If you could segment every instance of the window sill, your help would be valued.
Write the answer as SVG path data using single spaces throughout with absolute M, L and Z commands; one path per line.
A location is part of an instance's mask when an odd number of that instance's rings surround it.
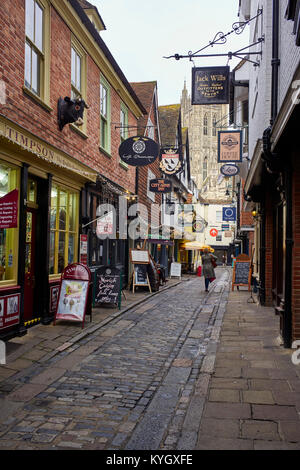
M 100 146 L 99 147 L 99 151 L 105 155 L 107 157 L 111 159 L 112 157 L 112 155 L 106 150 Z
M 119 163 L 119 166 L 125 170 L 128 171 L 129 168 L 127 164 L 121 160 Z
M 23 93 L 27 95 L 43 108 L 50 113 L 51 112 L 54 110 L 46 103 L 40 98 L 36 95 L 29 89 L 24 85 L 23 88 Z
M 88 139 L 88 135 L 83 131 L 77 127 L 77 126 L 72 123 L 70 123 L 70 129 L 79 135 L 84 139 Z

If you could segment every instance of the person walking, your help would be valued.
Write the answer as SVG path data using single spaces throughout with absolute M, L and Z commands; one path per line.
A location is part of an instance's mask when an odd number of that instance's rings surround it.
M 208 248 L 205 248 L 201 258 L 202 258 L 202 263 L 203 275 L 205 279 L 205 292 L 208 292 L 209 283 L 216 279 L 214 268 L 215 266 L 216 268 L 216 263 L 217 257 L 209 252 Z

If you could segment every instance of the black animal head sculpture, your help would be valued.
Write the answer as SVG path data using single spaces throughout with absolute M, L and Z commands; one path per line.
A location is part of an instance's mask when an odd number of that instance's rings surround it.
M 89 108 L 89 107 L 82 98 L 77 98 L 74 100 L 68 97 L 66 97 L 63 99 L 60 97 L 58 101 L 58 119 L 59 129 L 62 130 L 65 125 L 70 123 L 74 123 L 78 126 L 81 126 L 83 123 L 83 116 L 84 108 Z

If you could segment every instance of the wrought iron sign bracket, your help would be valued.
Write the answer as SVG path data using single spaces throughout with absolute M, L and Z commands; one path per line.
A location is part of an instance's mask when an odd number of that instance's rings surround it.
M 241 34 L 249 23 L 257 19 L 263 13 L 263 9 L 259 9 L 256 16 L 244 22 L 237 22 L 232 25 L 232 30 L 225 34 L 222 32 L 218 32 L 215 36 L 213 40 L 207 45 L 195 52 L 190 51 L 185 55 L 175 54 L 171 56 L 165 57 L 166 59 L 175 58 L 177 61 L 184 58 L 188 58 L 192 62 L 194 58 L 223 57 L 227 57 L 230 61 L 233 57 L 245 60 L 253 64 L 255 67 L 260 65 L 259 62 L 249 59 L 249 56 L 253 56 L 262 55 L 262 50 L 258 51 L 245 51 L 245 50 L 262 43 L 264 41 L 264 37 L 258 38 L 257 41 L 245 47 L 234 52 L 229 52 L 225 54 L 198 54 L 208 48 L 218 44 L 225 44 L 227 41 L 227 37 L 233 33 L 237 34 Z

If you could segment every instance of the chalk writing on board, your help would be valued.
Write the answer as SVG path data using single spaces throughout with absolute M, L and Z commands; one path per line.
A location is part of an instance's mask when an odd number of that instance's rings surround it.
M 96 272 L 96 288 L 95 301 L 96 303 L 117 304 L 119 299 L 120 291 L 120 277 L 121 273 L 119 269 L 107 267 L 102 267 L 104 268 L 99 268 Z

